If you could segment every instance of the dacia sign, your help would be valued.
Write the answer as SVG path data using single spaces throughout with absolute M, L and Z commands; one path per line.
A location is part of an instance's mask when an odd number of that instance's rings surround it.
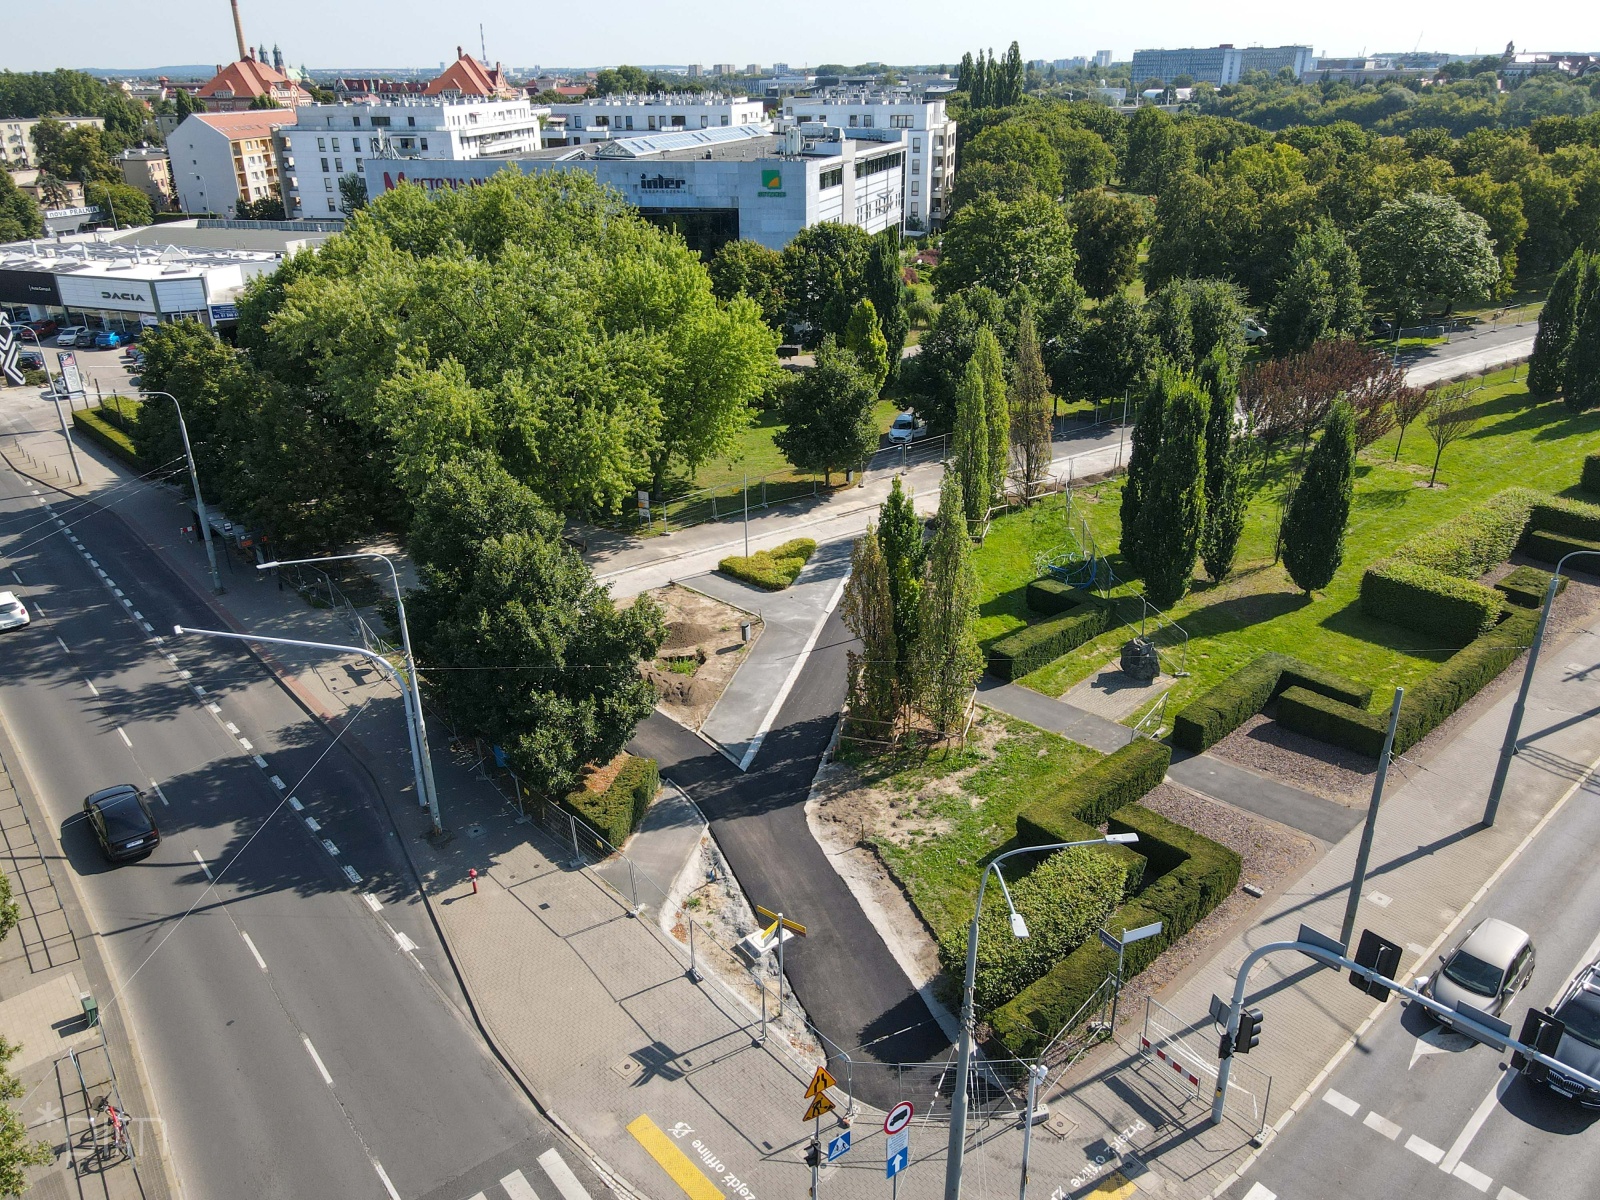
M 129 290 L 101 290 L 99 297 L 103 300 L 130 301 L 144 303 L 148 303 L 148 296 L 141 292 Z

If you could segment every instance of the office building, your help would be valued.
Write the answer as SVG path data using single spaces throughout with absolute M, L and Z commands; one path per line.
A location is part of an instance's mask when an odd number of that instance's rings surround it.
M 545 146 L 574 146 L 651 133 L 752 125 L 767 129 L 763 103 L 745 96 L 713 93 L 684 93 L 680 94 L 615 95 L 547 105 L 550 119 L 545 135 Z
M 277 129 L 276 143 L 285 212 L 288 217 L 339 218 L 341 210 L 339 180 L 348 174 L 367 179 L 367 162 L 372 158 L 462 160 L 527 153 L 541 148 L 541 117 L 547 110 L 524 97 L 508 100 L 473 98 L 448 99 L 441 96 L 313 106 L 298 111 L 296 120 Z
M 1108 50 L 1097 50 L 1093 56 L 1093 63 L 1096 68 L 1107 68 L 1111 66 L 1113 61 L 1112 51 Z
M 473 186 L 510 167 L 527 173 L 582 169 L 616 190 L 652 222 L 677 230 L 691 247 L 708 255 L 730 240 L 744 238 L 780 250 L 802 229 L 821 222 L 851 223 L 871 232 L 902 227 L 906 212 L 905 131 L 894 141 L 858 140 L 843 130 L 815 125 L 804 133 L 797 127 L 777 136 L 754 124 L 672 132 L 609 140 L 596 145 L 551 149 L 507 159 L 418 163 L 401 160 L 374 160 L 366 164 L 369 186 L 374 195 L 409 182 L 432 190 Z
M 273 136 L 275 128 L 296 121 L 296 109 L 191 113 L 166 141 L 173 181 L 182 211 L 235 217 L 239 203 L 279 197 L 278 165 Z
M 1180 77 L 1187 77 L 1195 82 L 1206 81 L 1218 86 L 1236 84 L 1245 73 L 1263 70 L 1273 75 L 1287 66 L 1298 79 L 1311 72 L 1315 59 L 1309 46 L 1251 47 L 1239 48 L 1230 43 L 1215 47 L 1166 50 L 1135 50 L 1132 62 L 1132 76 L 1135 86 L 1154 79 L 1165 85 Z
M 840 89 L 815 97 L 796 97 L 783 101 L 782 117 L 806 130 L 817 124 L 841 130 L 848 138 L 897 140 L 903 133 L 906 146 L 906 228 L 919 231 L 941 224 L 946 214 L 948 192 L 953 185 L 957 122 L 947 116 L 944 100 L 904 89 Z
M 154 211 L 161 212 L 171 209 L 175 194 L 168 151 L 163 147 L 141 147 L 125 149 L 115 161 L 126 183 L 144 193 L 150 200 Z
M 34 140 L 34 133 L 40 121 L 47 119 L 54 120 L 70 129 L 86 125 L 104 128 L 104 119 L 99 117 L 70 116 L 47 118 L 0 118 L 0 168 L 37 166 L 38 156 Z

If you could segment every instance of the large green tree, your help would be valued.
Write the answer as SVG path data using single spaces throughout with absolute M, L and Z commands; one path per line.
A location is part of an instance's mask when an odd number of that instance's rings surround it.
M 997 331 L 1006 321 L 1004 307 L 998 297 L 987 288 L 974 288 L 956 295 L 940 307 L 930 329 L 920 342 L 918 355 L 907 361 L 905 387 L 915 398 L 917 409 L 935 432 L 953 431 L 957 414 L 956 393 L 963 370 L 974 354 L 980 329 L 986 326 Z
M 928 548 L 918 614 L 918 634 L 913 657 L 913 684 L 918 708 L 941 735 L 955 731 L 969 695 L 982 671 L 983 661 L 974 630 L 977 613 L 977 582 L 959 482 L 951 471 L 944 474 L 933 539 Z
M 895 635 L 895 609 L 888 564 L 876 528 L 869 524 L 865 533 L 854 542 L 850 573 L 841 599 L 842 620 L 861 642 L 861 650 L 849 653 L 849 689 L 850 721 L 861 737 L 875 741 L 888 740 L 900 708 L 898 670 L 899 652 Z
M 986 473 L 992 498 L 1003 492 L 1009 463 L 1011 423 L 1004 358 L 999 342 L 992 329 L 985 328 L 979 332 L 974 361 L 982 381 L 984 400 L 984 424 L 987 432 L 988 460 Z
M 864 274 L 865 298 L 870 300 L 879 320 L 889 364 L 888 378 L 891 383 L 898 378 L 902 362 L 902 356 L 910 326 L 908 307 L 908 292 L 902 272 L 902 257 L 899 230 L 890 228 L 873 237 Z
M 85 186 L 85 204 L 102 208 L 118 227 L 141 226 L 152 224 L 154 217 L 153 208 L 147 194 L 121 181 L 107 183 L 96 181 Z
M 1159 196 L 1173 179 L 1192 168 L 1194 163 L 1193 146 L 1184 132 L 1169 114 L 1153 106 L 1145 106 L 1138 109 L 1126 124 L 1120 158 L 1120 173 L 1125 186 L 1137 192 Z
M 1231 570 L 1244 522 L 1246 500 L 1242 449 L 1238 443 L 1236 410 L 1239 376 L 1222 347 L 1216 347 L 1200 366 L 1198 376 L 1208 402 L 1205 442 L 1205 518 L 1199 553 L 1207 574 L 1216 582 L 1225 579 Z
M 16 185 L 9 171 L 0 170 L 0 243 L 16 241 L 39 237 L 43 232 L 43 214 L 37 203 Z
M 969 361 L 963 369 L 956 390 L 956 419 L 952 439 L 949 471 L 958 481 L 963 510 L 969 529 L 976 531 L 985 517 L 994 488 L 991 470 L 985 377 L 976 361 Z
M 860 365 L 872 378 L 875 391 L 880 392 L 888 378 L 890 367 L 887 342 L 884 338 L 873 302 L 864 297 L 852 312 L 844 340 L 846 349 L 855 355 Z
M 575 787 L 586 764 L 610 762 L 653 708 L 656 694 L 637 668 L 658 651 L 665 634 L 661 612 L 647 596 L 620 610 L 561 536 L 561 520 L 542 506 L 530 490 L 483 457 L 446 462 L 418 499 L 413 539 L 422 587 L 411 595 L 408 609 L 424 680 L 460 726 L 503 748 L 509 763 L 527 785 L 545 796 L 559 796 Z
M 1364 322 L 1364 293 L 1361 282 L 1359 260 L 1340 231 L 1326 219 L 1296 240 L 1285 275 L 1266 317 L 1273 348 L 1281 353 L 1304 351 L 1316 342 L 1328 338 L 1359 336 Z
M 1062 205 L 1051 197 L 1035 193 L 1007 203 L 992 196 L 980 197 L 951 217 L 944 234 L 941 263 L 935 279 L 935 291 L 943 299 L 974 285 L 987 287 L 1006 298 L 1019 288 L 1026 288 L 1042 302 L 1048 303 L 1072 276 L 1075 258 L 1072 246 L 1072 232 Z
M 1192 578 L 1205 518 L 1205 435 L 1208 400 L 1193 377 L 1168 368 L 1156 378 L 1139 420 L 1142 425 L 1153 418 L 1157 427 L 1145 435 L 1138 488 L 1130 509 L 1126 488 L 1133 486 L 1134 464 L 1130 457 L 1129 480 L 1124 492 L 1122 552 L 1144 580 L 1146 597 L 1159 608 L 1169 607 L 1185 594 Z
M 1307 593 L 1328 587 L 1342 562 L 1345 532 L 1352 502 L 1356 443 L 1354 414 L 1348 405 L 1340 400 L 1331 407 L 1321 436 L 1307 460 L 1306 469 L 1292 497 L 1282 532 L 1283 563 L 1294 583 Z
M 917 639 L 917 618 L 925 559 L 923 523 L 915 512 L 912 496 L 904 489 L 900 476 L 896 475 L 892 482 L 890 491 L 879 511 L 878 535 L 884 558 L 894 612 L 895 642 L 898 656 L 897 677 L 904 681 L 909 673 L 908 663 Z
M 1088 295 L 1096 299 L 1106 299 L 1133 281 L 1137 269 L 1138 248 L 1147 231 L 1146 206 L 1135 198 L 1096 188 L 1079 192 L 1073 196 L 1070 209 L 1077 264 L 1077 277 Z
M 1565 364 L 1562 391 L 1566 405 L 1575 412 L 1600 407 L 1600 255 L 1591 255 L 1585 264 L 1581 295 L 1576 312 L 1571 343 Z
M 783 259 L 780 253 L 753 241 L 742 239 L 728 242 L 713 256 L 707 266 L 716 298 L 727 302 L 742 294 L 756 303 L 765 321 L 775 329 L 781 321 L 785 308 L 785 271 Z
M 795 380 L 786 390 L 779 414 L 785 427 L 775 436 L 775 443 L 791 464 L 802 470 L 822 471 L 828 485 L 834 472 L 860 469 L 877 447 L 880 435 L 872 415 L 878 392 L 874 377 L 851 351 L 838 346 L 830 335 L 815 352 L 815 366 Z
M 866 276 L 871 242 L 870 235 L 857 226 L 826 222 L 807 227 L 793 238 L 783 252 L 785 297 L 802 344 L 813 348 L 827 334 L 842 338 L 850 315 L 858 301 L 868 292 Z
M 1048 477 L 1052 460 L 1052 402 L 1031 310 L 1025 310 L 1019 323 L 1016 347 L 1012 362 L 1009 402 L 1010 408 L 1012 465 L 1021 482 L 1024 503 L 1030 503 L 1040 492 Z
M 1573 251 L 1553 281 L 1540 314 L 1537 332 L 1529 361 L 1527 380 L 1530 391 L 1539 396 L 1550 397 L 1558 394 L 1566 377 L 1566 364 L 1572 345 L 1589 257 L 1583 249 Z
M 1451 197 L 1415 191 L 1381 206 L 1360 228 L 1359 247 L 1364 276 L 1382 310 L 1395 314 L 1400 324 L 1416 320 L 1429 302 L 1448 310 L 1461 303 L 1488 299 L 1501 276 L 1486 222 Z
M 237 352 L 195 320 L 165 322 L 146 331 L 139 342 L 144 357 L 141 369 L 142 388 L 150 394 L 142 406 L 132 439 L 147 468 L 178 484 L 186 492 L 190 490 L 176 408 L 173 401 L 154 393 L 167 393 L 176 398 L 188 427 L 198 472 L 207 500 L 219 501 L 225 482 L 237 468 L 239 457 L 227 413 L 233 390 L 242 385 L 242 371 Z

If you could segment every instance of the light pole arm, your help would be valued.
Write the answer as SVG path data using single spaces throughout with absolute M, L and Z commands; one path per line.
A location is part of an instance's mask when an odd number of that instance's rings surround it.
M 399 677 L 393 666 L 381 655 L 364 647 L 274 637 L 186 627 L 175 625 L 173 629 L 176 635 L 194 634 L 253 643 L 290 646 L 300 648 L 323 650 L 362 656 L 377 664 L 398 683 Z

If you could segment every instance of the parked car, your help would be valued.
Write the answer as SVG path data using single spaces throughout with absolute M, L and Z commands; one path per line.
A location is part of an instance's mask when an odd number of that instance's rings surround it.
M 95 348 L 115 348 L 123 344 L 123 335 L 115 331 L 109 330 L 103 330 L 93 334 L 90 344 Z
M 73 347 L 83 345 L 88 345 L 93 335 L 87 327 L 76 326 L 62 328 L 57 332 L 56 345 L 60 347 Z
M 59 326 L 55 320 L 47 318 L 25 322 L 26 327 L 32 329 L 40 340 L 54 335 L 58 332 Z
M 36 351 L 22 351 L 18 357 L 19 366 L 26 370 L 45 370 L 45 360 L 42 354 Z
M 929 432 L 925 421 L 919 420 L 912 411 L 908 410 L 897 415 L 888 432 L 888 439 L 892 445 L 908 444 L 926 437 Z
M 1562 1036 L 1551 1057 L 1593 1078 L 1600 1078 L 1600 958 L 1579 970 L 1553 1009 L 1552 1015 L 1564 1025 Z M 1550 1089 L 1588 1108 L 1600 1108 L 1600 1093 L 1552 1068 L 1544 1081 Z
M 1514 994 L 1527 985 L 1534 969 L 1535 951 L 1530 936 L 1519 928 L 1496 918 L 1488 918 L 1472 928 L 1461 942 L 1448 954 L 1440 957 L 1440 967 L 1434 974 L 1421 980 L 1418 991 L 1451 1008 L 1466 1006 L 1496 1016 L 1500 1015 Z M 1451 1025 L 1449 1018 L 1437 1017 L 1442 1025 Z
M 1252 345 L 1264 342 L 1269 338 L 1269 330 L 1254 318 L 1247 316 L 1240 322 L 1246 343 Z
M 121 784 L 90 794 L 84 801 L 85 815 L 107 861 L 117 862 L 147 856 L 160 843 L 161 835 L 143 794 L 131 784 Z
M 22 601 L 9 591 L 0 592 L 0 629 L 20 628 L 30 624 L 31 617 Z

